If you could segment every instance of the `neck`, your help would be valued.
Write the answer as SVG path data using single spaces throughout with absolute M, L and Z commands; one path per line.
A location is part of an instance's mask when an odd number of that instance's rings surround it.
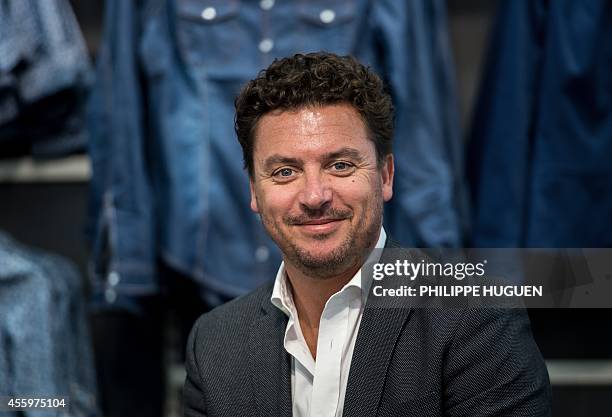
M 287 277 L 292 288 L 293 299 L 300 319 L 300 323 L 312 329 L 318 329 L 320 319 L 326 303 L 329 298 L 345 286 L 359 270 L 359 265 L 353 266 L 337 276 L 322 278 L 313 277 L 306 274 L 288 263 L 285 266 Z
M 286 262 L 285 268 L 288 280 L 291 286 L 294 304 L 297 310 L 300 327 L 308 347 L 313 357 L 316 361 L 316 352 L 320 319 L 326 303 L 329 298 L 347 284 L 359 269 L 359 266 L 351 268 L 337 276 L 324 278 L 325 279 L 309 276 Z

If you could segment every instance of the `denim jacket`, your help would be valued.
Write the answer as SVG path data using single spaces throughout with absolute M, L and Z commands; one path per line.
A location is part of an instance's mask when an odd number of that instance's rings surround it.
M 93 163 L 90 230 L 94 245 L 92 267 L 100 294 L 106 294 L 106 302 L 116 303 L 124 296 L 147 295 L 158 290 L 154 261 L 159 258 L 202 284 L 203 291 L 236 296 L 274 277 L 280 260 L 279 250 L 265 233 L 258 216 L 249 210 L 249 180 L 242 168 L 242 154 L 233 129 L 233 101 L 243 84 L 278 57 L 319 50 L 352 55 L 373 67 L 389 84 L 397 114 L 394 150 L 396 161 L 395 197 L 385 211 L 385 223 L 391 233 L 407 245 L 430 246 L 458 246 L 462 240 L 463 198 L 457 112 L 443 1 L 348 0 L 256 1 L 220 0 L 108 0 L 104 40 L 97 65 L 97 83 L 90 105 L 91 158 Z
M 612 186 L 612 74 L 612 3 L 607 0 L 572 1 L 518 0 L 502 2 L 492 34 L 489 53 L 472 129 L 468 155 L 469 178 L 473 196 L 474 218 L 473 245 L 483 247 L 610 247 L 612 243 L 612 197 L 610 193 Z

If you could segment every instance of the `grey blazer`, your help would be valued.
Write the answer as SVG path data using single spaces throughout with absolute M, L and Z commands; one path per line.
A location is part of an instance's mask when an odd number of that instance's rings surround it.
M 366 304 L 358 333 L 348 378 L 343 417 L 428 416 L 550 416 L 551 394 L 547 371 L 539 350 L 532 337 L 527 313 L 521 309 L 478 309 L 384 308 L 370 307 Z M 186 368 L 187 373 L 184 389 L 184 416 L 189 417 L 203 416 L 216 417 L 290 417 L 292 413 L 291 388 L 291 361 L 283 346 L 287 317 L 270 303 L 272 283 L 250 294 L 230 302 L 200 317 L 194 326 L 187 345 Z

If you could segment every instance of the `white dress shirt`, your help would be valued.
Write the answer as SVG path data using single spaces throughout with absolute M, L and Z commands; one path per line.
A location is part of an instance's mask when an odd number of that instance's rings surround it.
M 301 330 L 297 312 L 285 271 L 284 263 L 281 263 L 275 281 L 271 298 L 271 303 L 289 316 L 284 338 L 284 348 L 292 357 L 292 372 L 291 376 L 293 417 L 338 417 L 342 415 L 348 376 L 357 334 L 369 288 L 362 288 L 361 268 L 341 290 L 331 296 L 326 303 L 319 324 L 316 361 L 311 354 Z M 386 232 L 382 227 L 375 248 L 382 249 L 386 241 Z M 367 262 L 376 262 L 375 256 L 380 256 L 380 251 L 373 251 Z

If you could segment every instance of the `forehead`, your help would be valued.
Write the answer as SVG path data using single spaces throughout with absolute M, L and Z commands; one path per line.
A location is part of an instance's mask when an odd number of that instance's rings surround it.
M 367 130 L 359 113 L 351 106 L 347 104 L 340 104 L 315 107 L 306 107 L 295 110 L 269 113 L 262 117 L 256 127 L 254 150 L 255 154 L 286 151 L 284 152 L 303 153 L 333 150 L 330 148 L 350 146 L 367 152 L 374 149 L 373 144 L 368 138 Z

